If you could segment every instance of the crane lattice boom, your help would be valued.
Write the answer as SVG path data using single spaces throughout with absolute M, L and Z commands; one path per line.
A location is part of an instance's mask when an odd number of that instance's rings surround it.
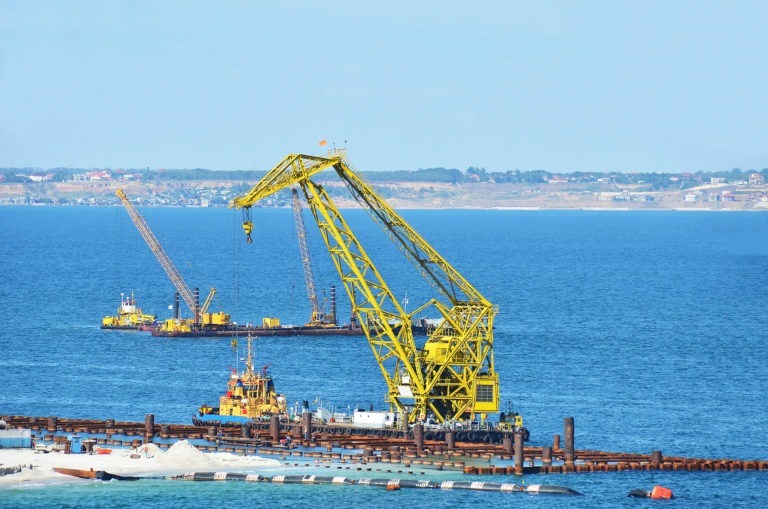
M 307 242 L 307 235 L 303 217 L 301 202 L 296 188 L 292 188 L 294 221 L 297 234 L 306 287 L 309 300 L 312 308 L 312 312 L 310 322 L 315 323 L 322 321 L 322 315 L 315 287 L 314 278 L 309 250 Z
M 139 213 L 127 197 L 122 189 L 117 189 L 116 193 L 133 222 L 160 264 L 178 291 L 181 297 L 195 315 L 194 322 L 198 323 L 201 312 L 195 298 L 193 292 L 186 283 L 177 269 L 148 225 L 143 217 Z M 212 288 L 203 306 L 206 311 L 210 305 L 216 290 Z
M 209 308 L 212 303 L 213 299 L 216 294 L 217 290 L 215 288 L 211 288 L 211 289 L 203 304 L 200 308 L 200 314 L 203 315 L 207 313 Z

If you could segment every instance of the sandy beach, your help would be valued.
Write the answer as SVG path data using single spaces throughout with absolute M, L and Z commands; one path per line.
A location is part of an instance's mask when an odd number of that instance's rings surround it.
M 153 444 L 147 444 L 135 449 L 114 449 L 108 454 L 66 454 L 59 452 L 42 452 L 31 449 L 0 449 L 0 470 L 20 468 L 19 472 L 0 476 L 0 490 L 27 485 L 51 484 L 93 481 L 55 472 L 54 467 L 101 471 L 124 476 L 161 477 L 202 470 L 229 471 L 233 470 L 244 471 L 260 468 L 280 466 L 280 461 L 253 456 L 235 455 L 231 453 L 203 453 L 184 439 L 172 445 L 168 450 L 162 450 Z

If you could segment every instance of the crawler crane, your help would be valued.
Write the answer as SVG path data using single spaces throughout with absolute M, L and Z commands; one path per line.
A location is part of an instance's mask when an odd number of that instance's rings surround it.
M 212 287 L 202 306 L 200 307 L 198 289 L 192 291 L 186 283 L 149 227 L 146 221 L 139 213 L 127 197 L 122 189 L 117 189 L 116 194 L 150 249 L 176 288 L 179 294 L 193 314 L 193 319 L 180 319 L 177 314 L 171 319 L 166 320 L 161 326 L 160 330 L 164 332 L 188 332 L 201 329 L 216 329 L 226 327 L 230 322 L 230 315 L 222 312 L 209 313 L 208 310 L 216 293 L 216 289 Z
M 308 296 L 312 309 L 310 320 L 307 325 L 312 326 L 335 326 L 337 322 L 335 314 L 335 305 L 332 306 L 332 310 L 330 314 L 325 314 L 326 302 L 324 298 L 322 306 L 319 301 L 315 287 L 314 276 L 307 239 L 306 228 L 304 222 L 301 201 L 297 190 L 294 186 L 291 190 L 292 194 L 293 211 L 303 269 Z M 336 296 L 332 288 L 332 297 Z
M 335 150 L 325 157 L 296 154 L 289 155 L 247 193 L 234 199 L 229 206 L 243 210 L 243 227 L 249 240 L 253 227 L 250 210 L 258 201 L 291 186 L 300 186 L 352 304 L 353 311 L 367 338 L 387 385 L 387 402 L 411 422 L 433 418 L 438 422 L 471 420 L 479 414 L 499 412 L 499 378 L 494 369 L 493 347 L 493 320 L 498 308 L 483 296 L 460 274 L 420 235 L 358 176 L 346 160 L 344 150 Z M 435 289 L 437 295 L 408 313 L 396 298 L 329 195 L 312 177 L 332 167 L 356 200 L 384 230 L 392 241 Z M 413 319 L 428 309 L 435 310 L 442 319 L 421 345 L 417 345 L 411 326 Z

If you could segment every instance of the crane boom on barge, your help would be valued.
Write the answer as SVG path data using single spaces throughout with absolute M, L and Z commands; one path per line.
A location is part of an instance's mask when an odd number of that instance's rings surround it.
M 183 332 L 205 328 L 225 328 L 230 322 L 230 315 L 222 312 L 209 313 L 208 310 L 216 293 L 215 287 L 211 289 L 202 306 L 200 306 L 197 290 L 191 290 L 171 260 L 145 220 L 130 201 L 122 189 L 118 188 L 116 193 L 137 229 L 177 290 L 179 294 L 193 314 L 193 320 L 183 320 L 176 317 L 165 321 L 161 326 L 160 330 L 168 333 Z
M 388 402 L 412 423 L 432 416 L 438 422 L 472 419 L 476 413 L 496 413 L 499 408 L 499 377 L 494 368 L 493 345 L 493 322 L 497 309 L 457 271 L 418 233 L 362 180 L 347 161 L 343 150 L 334 150 L 326 158 L 294 153 L 287 156 L 247 193 L 234 199 L 229 206 L 243 210 L 243 227 L 249 242 L 253 228 L 250 208 L 259 201 L 288 187 L 300 186 L 352 304 L 353 310 L 363 330 L 386 382 Z M 421 274 L 437 291 L 437 295 L 409 313 L 403 308 L 325 189 L 311 178 L 330 167 L 334 170 L 359 204 L 368 211 Z M 411 325 L 413 318 L 430 307 L 442 318 L 423 344 L 417 345 Z
M 309 325 L 319 326 L 324 325 L 333 326 L 337 324 L 335 301 L 335 288 L 332 287 L 332 296 L 333 300 L 330 314 L 326 314 L 325 309 L 327 304 L 324 298 L 322 307 L 315 286 L 314 273 L 311 260 L 309 248 L 307 241 L 307 234 L 303 216 L 301 200 L 297 190 L 294 186 L 292 189 L 292 203 L 294 220 L 302 263 L 308 297 L 312 308 Z
M 179 295 L 189 307 L 194 315 L 193 319 L 183 319 L 176 316 L 166 320 L 159 327 L 152 330 L 153 336 L 180 337 L 235 336 L 249 334 L 265 336 L 282 336 L 361 335 L 361 330 L 350 325 L 338 325 L 336 321 L 335 287 L 331 287 L 331 312 L 326 314 L 321 310 L 315 294 L 312 315 L 309 324 L 296 326 L 281 326 L 278 318 L 269 317 L 262 319 L 262 326 L 239 325 L 231 321 L 231 316 L 223 312 L 212 312 L 208 311 L 217 290 L 213 287 L 201 307 L 199 303 L 199 295 L 189 287 L 171 260 L 145 220 L 130 201 L 122 189 L 117 189 L 116 193 L 133 222 L 160 264 L 178 291 Z M 308 248 L 304 245 L 301 252 L 305 265 L 305 270 L 309 269 L 308 278 L 312 279 Z M 298 219 L 302 223 L 297 225 L 300 239 L 306 236 L 299 202 Z M 311 291 L 314 295 L 314 284 Z

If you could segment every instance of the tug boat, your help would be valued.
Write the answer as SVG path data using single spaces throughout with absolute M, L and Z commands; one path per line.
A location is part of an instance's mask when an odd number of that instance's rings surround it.
M 136 304 L 136 300 L 132 291 L 129 297 L 121 292 L 121 303 L 117 311 L 117 315 L 105 316 L 102 320 L 101 329 L 107 329 L 130 330 L 153 330 L 157 325 L 156 316 L 143 313 L 141 309 Z
M 287 405 L 285 396 L 277 393 L 272 377 L 266 365 L 259 371 L 254 371 L 253 358 L 252 338 L 248 335 L 247 351 L 245 371 L 239 372 L 231 367 L 226 392 L 221 396 L 217 407 L 210 406 L 204 403 L 197 411 L 192 420 L 195 425 L 202 426 L 213 424 L 240 424 L 267 420 L 274 415 L 287 416 Z M 235 338 L 232 342 L 233 347 L 237 349 L 237 341 Z

